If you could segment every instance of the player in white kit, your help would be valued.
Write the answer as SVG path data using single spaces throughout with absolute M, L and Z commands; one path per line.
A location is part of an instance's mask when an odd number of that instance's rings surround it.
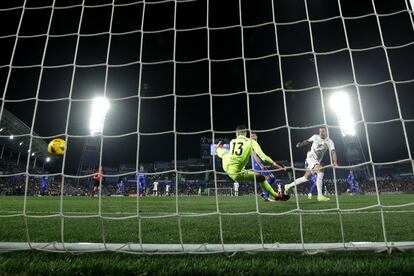
M 158 181 L 154 181 L 153 184 L 153 196 L 158 196 L 158 183 L 159 185 Z
M 312 143 L 311 149 L 307 152 L 306 163 L 307 164 L 306 171 L 303 177 L 297 179 L 293 182 L 289 184 L 285 185 L 285 193 L 287 193 L 290 189 L 299 184 L 305 183 L 310 180 L 312 173 L 317 172 L 317 178 L 316 182 L 318 195 L 318 201 L 326 201 L 331 200 L 322 194 L 322 182 L 324 174 L 321 162 L 327 150 L 332 154 L 332 158 L 333 166 L 337 166 L 337 158 L 335 149 L 333 141 L 327 137 L 327 132 L 325 127 L 321 127 L 319 130 L 319 135 L 314 135 L 308 139 L 296 144 L 296 147 L 299 148 L 307 145 Z
M 169 196 L 170 184 L 168 183 L 167 182 L 165 190 L 166 194 L 166 196 Z
M 238 181 L 234 182 L 233 186 L 234 190 L 234 196 L 238 196 L 239 187 L 239 183 L 237 182 Z

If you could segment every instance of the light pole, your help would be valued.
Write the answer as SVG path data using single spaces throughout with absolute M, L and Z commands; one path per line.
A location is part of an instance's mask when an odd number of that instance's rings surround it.
M 356 134 L 354 117 L 353 119 L 351 105 L 348 93 L 343 91 L 339 91 L 331 96 L 329 103 L 331 108 L 336 115 L 342 135 L 346 151 L 346 155 L 347 159 L 349 165 L 353 165 L 362 163 L 366 161 L 361 144 L 359 138 Z M 370 174 L 369 170 L 365 165 L 363 169 L 365 176 L 369 178 Z
M 104 128 L 105 119 L 110 106 L 108 99 L 101 97 L 96 97 L 92 102 L 90 112 L 89 125 L 89 129 L 90 133 L 94 137 L 87 137 L 84 144 L 80 159 L 78 171 L 78 175 L 86 174 L 94 172 L 90 170 L 95 170 L 99 161 L 100 141 L 99 137 L 102 133 Z

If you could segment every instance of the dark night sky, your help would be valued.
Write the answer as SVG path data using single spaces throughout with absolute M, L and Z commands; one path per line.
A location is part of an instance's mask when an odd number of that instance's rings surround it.
M 137 113 L 140 106 L 140 160 L 144 162 L 173 160 L 175 136 L 171 133 L 153 136 L 148 134 L 174 130 L 174 112 L 177 132 L 189 132 L 213 129 L 217 131 L 231 131 L 239 124 L 248 124 L 247 105 L 249 101 L 251 129 L 257 130 L 263 149 L 276 160 L 289 160 L 288 137 L 279 70 L 279 61 L 276 49 L 274 24 L 267 24 L 243 30 L 245 63 L 242 58 L 242 47 L 238 0 L 209 0 L 210 46 L 207 40 L 207 0 L 177 3 L 176 29 L 198 28 L 191 31 L 177 31 L 174 58 L 174 1 L 145 5 L 145 17 L 141 66 L 140 58 L 142 2 L 124 6 L 132 0 L 115 1 L 111 41 L 108 48 L 111 11 L 111 5 L 95 6 L 113 2 L 108 0 L 95 1 L 87 0 L 81 24 L 78 53 L 73 67 L 81 10 L 80 1 L 57 0 L 52 21 L 43 70 L 40 68 L 52 8 L 30 9 L 25 11 L 14 57 L 4 106 L 30 126 L 35 117 L 34 130 L 41 136 L 57 136 L 65 132 L 72 75 L 75 69 L 68 129 L 68 135 L 88 135 L 89 99 L 104 94 L 107 51 L 109 47 L 109 62 L 106 96 L 112 99 L 104 134 L 113 136 L 130 133 L 125 137 L 104 138 L 103 164 L 115 166 L 121 163 L 135 163 L 137 150 Z M 334 90 L 325 88 L 348 84 L 344 89 L 351 97 L 354 118 L 358 121 L 362 119 L 348 51 L 343 27 L 336 0 L 307 0 L 310 20 L 334 19 L 311 24 L 315 52 L 320 53 L 343 49 L 332 54 L 316 55 L 322 91 L 318 86 L 308 23 L 300 21 L 306 18 L 304 0 L 274 0 L 276 23 L 299 22 L 294 24 L 277 24 L 277 34 L 283 80 L 291 82 L 291 88 L 303 91 L 286 91 L 287 112 L 291 128 L 323 124 L 321 91 L 326 102 Z M 360 86 L 360 92 L 366 122 L 375 122 L 399 118 L 395 95 L 383 48 L 374 49 L 353 52 L 356 80 L 359 85 L 381 83 L 375 86 Z M 373 158 L 375 162 L 391 161 L 408 157 L 401 122 L 391 122 L 368 127 Z M 0 11 L 3 23 L 0 27 L 0 90 L 3 94 L 22 8 Z M 381 45 L 376 16 L 370 16 L 345 20 L 350 47 L 354 49 L 368 48 Z M 414 41 L 413 27 L 408 11 L 380 18 L 381 28 L 386 46 L 398 46 Z M 401 48 L 388 50 L 394 81 L 414 80 L 414 44 Z M 246 26 L 272 22 L 271 1 L 242 0 L 242 24 Z M 176 136 L 178 160 L 200 156 L 200 137 L 212 137 L 209 131 L 203 134 Z M 414 119 L 413 99 L 414 83 L 396 83 L 403 119 Z M 374 11 L 371 0 L 341 1 L 342 12 L 345 17 L 368 15 Z M 390 13 L 406 9 L 405 0 L 376 0 L 375 6 L 379 14 Z M 68 138 L 67 167 L 77 163 L 84 138 Z M 330 128 L 331 136 L 336 143 L 340 163 L 344 164 L 344 148 L 338 128 Z M 310 137 L 317 129 L 292 129 L 292 143 Z M 414 122 L 406 124 L 412 154 L 414 154 Z M 356 128 L 363 147 L 367 151 L 364 124 L 359 123 Z M 0 9 L 22 6 L 23 1 L 0 1 Z M 27 1 L 27 7 L 51 6 L 53 1 Z M 327 124 L 338 125 L 334 113 L 326 106 Z M 304 157 L 305 150 L 294 150 L 294 159 L 301 161 Z M 39 79 L 40 86 L 36 116 L 33 117 L 36 93 Z M 212 92 L 213 127 L 210 122 L 210 97 L 207 92 Z M 140 104 L 138 98 L 140 70 L 142 74 Z M 232 134 L 216 133 L 215 137 L 232 137 Z M 207 60 L 209 50 L 211 63 Z M 300 53 L 308 54 L 286 56 Z M 26 101 L 10 102 L 22 99 Z

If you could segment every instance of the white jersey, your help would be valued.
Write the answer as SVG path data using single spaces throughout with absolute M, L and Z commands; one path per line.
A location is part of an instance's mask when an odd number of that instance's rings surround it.
M 170 187 L 170 185 L 168 183 L 166 186 L 166 191 L 168 194 Z
M 329 149 L 329 151 L 335 150 L 334 144 L 332 140 L 329 138 L 322 139 L 319 135 L 314 135 L 307 140 L 312 143 L 312 145 L 310 150 L 307 154 L 307 158 L 311 158 L 316 160 L 319 162 L 321 162 L 327 150 Z
M 239 183 L 238 182 L 234 182 L 234 191 L 238 191 L 239 187 Z
M 153 183 L 153 191 L 157 191 L 158 189 L 158 184 L 160 184 L 156 181 L 154 182 Z

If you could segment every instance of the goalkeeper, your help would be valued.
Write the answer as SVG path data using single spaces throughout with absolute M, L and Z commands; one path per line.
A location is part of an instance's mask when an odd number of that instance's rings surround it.
M 255 177 L 263 191 L 269 192 L 276 200 L 287 200 L 286 195 L 276 193 L 267 181 L 265 175 L 245 170 L 245 167 L 249 160 L 250 155 L 253 150 L 264 162 L 272 165 L 277 168 L 281 167 L 265 154 L 264 154 L 259 145 L 254 139 L 247 138 L 247 130 L 245 126 L 238 126 L 236 129 L 236 138 L 230 141 L 230 150 L 228 151 L 224 150 L 222 145 L 218 145 L 216 150 L 217 154 L 222 160 L 223 169 L 233 181 L 244 181 L 242 180 L 253 181 Z

